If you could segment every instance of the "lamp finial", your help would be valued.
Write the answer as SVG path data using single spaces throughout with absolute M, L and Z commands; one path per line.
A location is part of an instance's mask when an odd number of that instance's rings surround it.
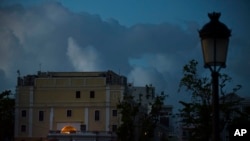
M 221 15 L 221 13 L 214 12 L 212 13 L 208 13 L 208 17 L 209 17 L 211 21 L 218 21 Z

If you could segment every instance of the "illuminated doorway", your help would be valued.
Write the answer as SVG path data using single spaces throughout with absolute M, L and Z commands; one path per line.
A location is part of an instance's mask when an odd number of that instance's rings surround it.
M 65 126 L 61 129 L 61 133 L 65 134 L 76 133 L 77 130 L 75 130 L 77 129 L 72 126 Z

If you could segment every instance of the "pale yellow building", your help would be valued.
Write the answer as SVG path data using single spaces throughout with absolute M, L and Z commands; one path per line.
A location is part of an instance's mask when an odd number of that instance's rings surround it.
M 120 123 L 120 116 L 117 111 L 116 106 L 119 100 L 122 100 L 126 85 L 126 77 L 117 74 L 111 71 L 107 71 L 103 72 L 40 72 L 36 75 L 29 75 L 22 77 L 18 76 L 18 83 L 16 89 L 15 121 L 15 141 L 41 141 L 50 138 L 56 138 L 60 140 L 84 140 L 94 140 L 98 138 L 104 138 L 101 140 L 110 140 L 115 137 L 114 132 Z

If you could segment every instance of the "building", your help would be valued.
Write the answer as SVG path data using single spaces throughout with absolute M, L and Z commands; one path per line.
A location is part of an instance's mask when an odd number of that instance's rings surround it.
M 55 138 L 59 140 L 97 140 L 99 137 L 102 140 L 112 140 L 116 136 L 114 132 L 120 123 L 120 116 L 116 108 L 117 102 L 123 98 L 123 94 L 126 86 L 126 77 L 117 74 L 111 71 L 107 71 L 103 72 L 39 72 L 35 75 L 29 75 L 22 77 L 18 77 L 16 92 L 15 119 L 15 141 L 30 141 L 36 140 L 43 141 L 43 140 Z
M 174 120 L 173 117 L 174 119 L 172 112 L 173 114 L 173 106 L 171 105 L 163 105 L 162 109 L 160 113 L 160 116 L 158 128 L 159 129 L 158 132 L 158 136 L 160 136 L 160 137 L 165 139 L 170 140 L 175 137 L 174 125 L 172 124 L 174 124 Z
M 148 112 L 146 113 L 150 112 L 151 108 L 151 104 L 153 104 L 155 96 L 155 87 L 146 85 L 145 87 L 141 86 L 134 86 L 131 84 L 129 84 L 128 87 L 128 95 L 129 93 L 132 97 L 133 95 L 133 100 L 136 102 L 141 103 L 142 109 L 146 110 L 148 111 L 142 111 L 144 112 Z
M 128 89 L 127 87 L 128 92 L 133 98 L 134 102 L 139 103 L 141 104 L 139 111 L 135 120 L 136 123 L 140 123 L 140 119 L 145 115 L 145 113 L 149 114 L 151 112 L 152 106 L 156 99 L 155 89 L 156 88 L 151 85 L 139 86 L 133 86 L 132 84 L 128 84 Z M 172 114 L 173 110 L 173 106 L 171 105 L 163 105 L 161 110 L 159 113 L 159 123 L 156 125 L 154 133 L 154 141 L 164 140 L 164 139 L 168 140 L 172 140 L 173 139 L 175 135 L 174 133 L 173 122 L 173 118 Z M 136 131 L 137 135 L 139 135 L 140 130 L 139 127 Z M 135 140 L 139 140 L 139 136 L 137 136 L 136 135 Z

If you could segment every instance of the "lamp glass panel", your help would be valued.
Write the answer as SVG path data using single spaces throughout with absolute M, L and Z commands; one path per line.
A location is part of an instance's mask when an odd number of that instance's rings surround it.
M 202 48 L 204 61 L 205 65 L 208 65 L 213 62 L 214 50 L 213 51 L 214 47 L 213 49 L 214 43 L 212 39 L 205 38 L 207 39 L 203 39 L 201 43 L 202 43 Z
M 229 40 L 227 39 L 217 39 L 216 42 L 216 52 L 217 52 L 216 56 L 216 60 L 218 63 L 219 66 L 221 64 L 219 63 L 225 64 L 226 62 L 228 48 L 228 44 Z
M 205 65 L 208 66 L 221 66 L 225 65 L 227 55 L 228 45 L 229 40 L 227 39 L 221 39 L 207 38 L 202 40 L 202 48 L 204 60 Z

